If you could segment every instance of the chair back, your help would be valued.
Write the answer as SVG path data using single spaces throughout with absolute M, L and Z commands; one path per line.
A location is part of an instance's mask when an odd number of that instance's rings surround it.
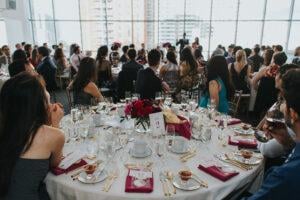
M 229 102 L 229 114 L 235 117 L 237 116 L 238 110 L 240 103 L 242 95 L 243 90 L 242 92 L 242 90 L 238 91 L 235 91 L 235 94 L 233 100 Z

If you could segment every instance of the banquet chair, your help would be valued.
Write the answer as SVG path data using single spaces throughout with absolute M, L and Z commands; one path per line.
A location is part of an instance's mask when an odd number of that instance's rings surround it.
M 232 101 L 229 102 L 229 114 L 235 117 L 237 116 L 238 111 L 240 103 L 242 96 L 242 90 L 238 91 L 235 91 L 235 94 Z

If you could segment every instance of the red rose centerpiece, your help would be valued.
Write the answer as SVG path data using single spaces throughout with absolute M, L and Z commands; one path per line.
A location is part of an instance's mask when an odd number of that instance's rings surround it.
M 151 102 L 153 101 L 148 100 L 144 99 L 146 100 L 136 100 L 126 105 L 125 110 L 125 115 L 128 116 L 130 115 L 132 119 L 133 118 L 137 120 L 135 122 L 136 130 L 139 132 L 148 132 L 149 130 L 150 122 L 149 118 L 149 114 L 150 114 L 162 111 L 161 110 L 159 107 L 153 106 L 155 105 Z

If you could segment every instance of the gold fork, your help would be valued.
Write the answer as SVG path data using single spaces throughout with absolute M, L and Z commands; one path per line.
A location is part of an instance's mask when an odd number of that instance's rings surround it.
M 110 189 L 112 185 L 114 180 L 118 177 L 118 173 L 117 170 L 115 171 L 109 175 L 106 182 L 105 183 L 104 188 L 103 186 L 103 191 L 108 192 Z

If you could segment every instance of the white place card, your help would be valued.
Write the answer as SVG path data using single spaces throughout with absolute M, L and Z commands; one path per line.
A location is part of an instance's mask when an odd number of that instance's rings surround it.
M 130 170 L 129 175 L 129 176 L 139 179 L 144 180 L 150 178 L 152 178 L 152 172 L 139 170 Z
M 152 131 L 153 134 L 163 134 L 165 131 L 165 126 L 163 114 L 162 112 L 157 112 L 159 113 L 154 113 L 149 115 L 150 121 L 150 127 Z

